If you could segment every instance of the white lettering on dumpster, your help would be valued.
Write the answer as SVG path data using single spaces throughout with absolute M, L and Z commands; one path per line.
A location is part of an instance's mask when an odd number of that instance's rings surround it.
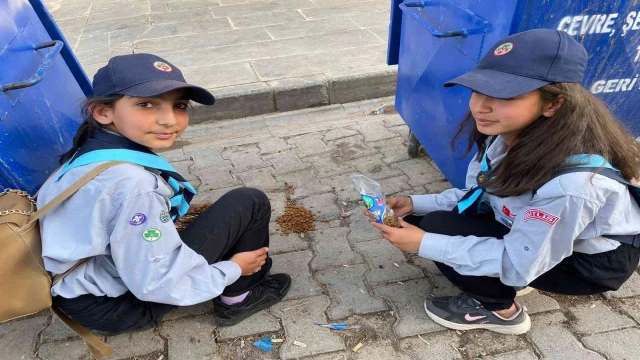
M 640 75 L 636 75 L 634 78 L 617 79 L 601 80 L 594 82 L 590 88 L 590 91 L 595 94 L 619 92 L 630 91 L 634 89 L 636 85 L 638 78 Z
M 612 27 L 615 23 L 615 19 L 619 16 L 617 12 L 612 14 L 581 15 L 575 16 L 568 16 L 563 18 L 560 22 L 557 30 L 564 31 L 572 35 L 582 35 L 591 34 L 608 33 L 612 35 L 616 32 Z

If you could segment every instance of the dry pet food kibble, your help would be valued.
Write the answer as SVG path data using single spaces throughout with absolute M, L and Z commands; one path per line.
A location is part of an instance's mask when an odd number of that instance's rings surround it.
M 196 204 L 191 206 L 188 211 L 184 216 L 178 218 L 174 223 L 177 230 L 182 230 L 190 224 L 212 204 L 211 202 L 201 202 L 203 203 Z
M 315 221 L 315 217 L 311 211 L 302 206 L 298 206 L 295 200 L 288 199 L 284 214 L 276 219 L 276 223 L 280 226 L 280 230 L 283 235 L 289 235 L 291 232 L 296 233 L 302 233 L 310 231 L 316 231 Z
M 374 220 L 378 223 L 393 227 L 400 227 L 398 217 L 394 214 L 393 210 L 386 205 L 386 200 L 383 192 L 382 192 L 380 184 L 370 179 L 363 175 L 352 175 L 351 178 L 355 188 L 359 191 L 362 198 L 367 209 L 372 215 Z

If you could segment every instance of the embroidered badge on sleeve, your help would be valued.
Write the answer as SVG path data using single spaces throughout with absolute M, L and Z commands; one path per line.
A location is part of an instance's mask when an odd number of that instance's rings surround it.
M 551 226 L 555 225 L 560 219 L 560 217 L 553 215 L 541 210 L 537 209 L 527 209 L 524 216 L 524 221 L 535 220 L 541 221 Z

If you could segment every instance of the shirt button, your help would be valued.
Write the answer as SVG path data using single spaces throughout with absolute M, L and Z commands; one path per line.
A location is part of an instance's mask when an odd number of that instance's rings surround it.
M 529 251 L 529 247 L 528 246 L 524 246 L 524 250 L 527 251 Z

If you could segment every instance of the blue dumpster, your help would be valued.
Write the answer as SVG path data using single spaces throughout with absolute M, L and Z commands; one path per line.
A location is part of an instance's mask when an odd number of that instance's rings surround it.
M 640 108 L 636 99 L 640 84 L 638 80 L 640 66 L 640 6 L 637 1 L 627 0 L 598 1 L 594 0 L 535 1 L 521 0 L 458 0 L 408 1 L 392 0 L 392 22 L 390 26 L 388 64 L 398 63 L 398 75 L 396 97 L 396 108 L 414 135 L 454 187 L 463 187 L 467 166 L 472 156 L 460 159 L 461 147 L 452 152 L 450 142 L 467 110 L 471 91 L 460 86 L 444 89 L 443 83 L 474 68 L 481 57 L 500 39 L 511 34 L 534 28 L 550 28 L 568 32 L 585 46 L 590 56 L 583 86 L 604 100 L 635 136 L 640 135 Z
M 40 0 L 11 0 L 0 2 L 0 70 L 0 138 L 2 143 L 0 153 L 0 190 L 6 188 L 18 188 L 33 194 L 57 166 L 59 155 L 68 150 L 71 146 L 73 136 L 82 119 L 79 109 L 80 102 L 91 93 L 91 85 L 57 26 Z

